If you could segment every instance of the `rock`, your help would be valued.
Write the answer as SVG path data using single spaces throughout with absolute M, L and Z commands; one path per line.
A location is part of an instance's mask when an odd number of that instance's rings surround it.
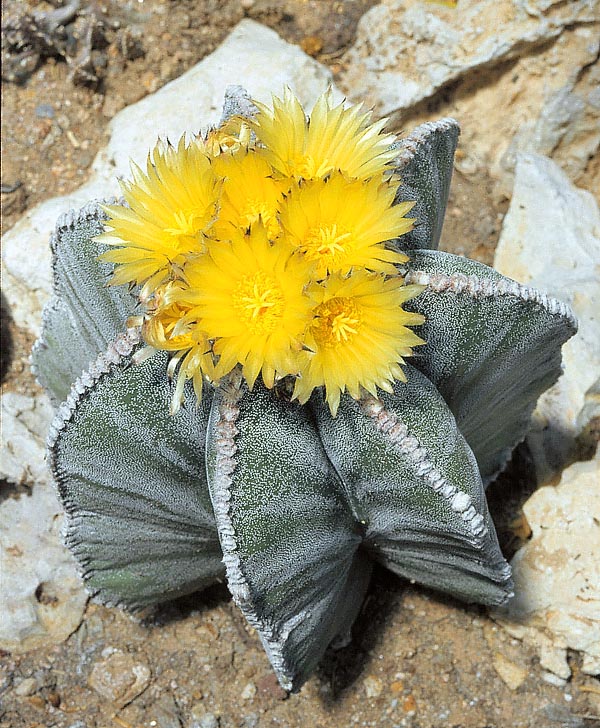
M 519 153 L 535 153 L 552 157 L 572 181 L 576 181 L 600 148 L 600 65 L 596 62 L 600 49 L 600 13 L 597 27 L 579 27 L 563 33 L 554 45 L 539 57 L 523 58 L 511 72 L 512 77 L 517 79 L 515 83 L 505 84 L 512 98 L 504 100 L 498 97 L 496 102 L 513 111 L 510 115 L 518 125 L 503 135 L 495 134 L 496 138 L 510 140 L 508 146 L 501 144 L 491 160 L 492 174 L 498 181 L 496 195 L 510 198 L 514 180 L 515 163 Z
M 94 664 L 88 682 L 90 686 L 103 697 L 110 701 L 118 708 L 122 708 L 130 703 L 147 688 L 150 683 L 151 673 L 149 667 L 135 655 L 116 650 L 102 660 Z
M 527 670 L 510 660 L 500 652 L 496 652 L 492 659 L 492 663 L 495 670 L 506 685 L 512 690 L 517 690 L 525 680 L 527 676 Z
M 219 728 L 220 722 L 219 717 L 213 713 L 207 712 L 205 706 L 199 703 L 192 706 L 190 713 L 191 717 L 191 721 L 189 724 L 189 728 Z
M 181 728 L 182 725 L 180 713 L 176 701 L 171 693 L 166 693 L 152 706 L 149 712 L 153 718 L 151 724 L 159 728 Z
M 568 681 L 551 672 L 542 672 L 542 680 L 556 687 L 564 687 L 567 685 Z
M 380 679 L 373 675 L 369 675 L 363 680 L 363 684 L 365 691 L 366 696 L 369 698 L 373 698 L 377 697 L 381 694 L 383 689 L 383 685 Z
M 504 608 L 495 610 L 491 615 L 512 635 L 534 647 L 539 654 L 541 666 L 565 681 L 571 674 L 566 658 L 568 648 L 582 652 L 582 672 L 592 675 L 600 674 L 600 564 L 598 558 L 600 544 L 600 452 L 593 461 L 579 462 L 565 470 L 558 486 L 546 486 L 536 491 L 522 508 L 533 531 L 532 539 L 516 554 L 511 563 L 515 585 L 515 597 Z
M 211 713 L 208 713 L 200 719 L 198 724 L 198 728 L 219 728 L 220 722 L 217 716 Z
M 595 23 L 560 26 L 572 11 L 588 13 L 582 4 L 569 3 L 569 8 L 558 9 L 558 3 L 545 3 L 545 10 L 538 5 L 538 18 L 524 16 L 524 4 L 505 0 L 497 3 L 465 1 L 456 9 L 444 8 L 435 3 L 408 2 L 382 3 L 363 16 L 355 45 L 344 58 L 347 68 L 339 81 L 351 99 L 360 100 L 365 96 L 378 113 L 392 115 L 391 126 L 408 128 L 447 115 L 459 120 L 463 135 L 454 166 L 464 175 L 491 174 L 494 196 L 499 200 L 511 197 L 516 159 L 519 153 L 539 153 L 554 158 L 575 183 L 586 172 L 589 190 L 594 187 L 594 172 L 588 165 L 600 147 L 600 65 L 597 60 L 600 44 L 600 15 L 596 2 L 588 4 L 590 18 L 595 13 Z M 471 44 L 454 46 L 452 39 L 478 32 L 490 42 L 478 49 Z M 534 26 L 541 33 L 551 32 L 552 38 L 541 45 L 531 41 Z M 474 55 L 496 49 L 483 68 L 473 63 Z M 434 77 L 441 73 L 446 85 L 440 87 Z M 394 37 L 391 44 L 385 40 L 391 26 Z M 438 26 L 446 29 L 438 37 L 433 30 Z M 502 113 L 488 113 L 491 108 L 502 108 Z M 399 74 L 406 78 L 409 84 L 399 83 Z M 430 28 L 431 33 L 414 29 Z M 498 17 L 503 30 L 498 32 Z M 513 61 L 505 60 L 515 54 Z
M 345 70 L 341 77 L 342 86 L 350 92 L 351 98 L 366 99 L 368 104 L 374 104 L 379 114 L 388 115 L 403 111 L 428 98 L 444 86 L 476 70 L 496 65 L 535 49 L 559 35 L 565 27 L 597 21 L 597 0 L 576 0 L 566 3 L 555 0 L 539 0 L 532 2 L 509 0 L 464 0 L 457 9 L 417 0 L 384 0 L 364 15 L 359 23 L 355 43 L 341 60 Z
M 256 686 L 252 682 L 248 682 L 240 693 L 240 698 L 245 701 L 252 700 L 255 696 L 257 692 Z
M 255 682 L 260 695 L 269 700 L 286 700 L 288 697 L 288 693 L 279 683 L 275 674 L 271 672 L 264 675 Z
M 14 689 L 14 693 L 20 697 L 24 697 L 32 695 L 37 691 L 39 687 L 38 682 L 35 677 L 30 677 L 22 680 Z
M 2 426 L 1 439 L 2 457 L 0 467 L 0 476 L 10 482 L 18 484 L 44 484 L 49 482 L 49 473 L 45 458 L 45 446 L 46 434 L 53 415 L 53 409 L 46 395 L 40 395 L 35 398 L 12 392 L 7 392 L 2 395 L 0 404 Z
M 0 507 L 0 546 L 2 553 L 2 588 L 0 592 L 0 649 L 17 654 L 64 641 L 80 624 L 88 597 L 76 570 L 74 559 L 60 542 L 59 534 L 62 522 L 61 509 L 52 490 L 48 486 L 35 485 L 31 495 L 4 501 Z
M 11 314 L 16 324 L 39 334 L 42 307 L 51 291 L 48 239 L 59 215 L 71 208 L 78 208 L 92 199 L 119 194 L 117 177 L 129 175 L 130 158 L 142 165 L 158 135 L 176 140 L 185 132 L 193 132 L 219 121 L 225 88 L 232 84 L 241 84 L 257 99 L 268 102 L 272 91 L 279 92 L 288 84 L 308 107 L 332 81 L 331 72 L 294 46 L 285 42 L 273 31 L 247 18 L 238 24 L 219 48 L 179 78 L 167 84 L 157 92 L 120 111 L 109 124 L 110 139 L 106 147 L 97 154 L 92 166 L 92 175 L 88 182 L 70 195 L 51 199 L 32 209 L 4 236 L 2 254 L 4 266 L 4 292 L 11 308 Z
M 592 195 L 573 186 L 557 165 L 547 158 L 536 155 L 521 155 L 517 163 L 514 192 L 510 207 L 504 221 L 494 263 L 500 272 L 525 284 L 544 290 L 570 305 L 579 319 L 579 331 L 563 348 L 564 373 L 557 383 L 540 398 L 534 417 L 532 430 L 527 439 L 534 458 L 539 483 L 547 482 L 568 458 L 574 446 L 574 440 L 590 419 L 599 413 L 598 398 L 593 398 L 593 388 L 600 374 L 600 284 L 597 276 L 600 265 L 600 212 Z M 587 421 L 581 416 L 585 405 Z

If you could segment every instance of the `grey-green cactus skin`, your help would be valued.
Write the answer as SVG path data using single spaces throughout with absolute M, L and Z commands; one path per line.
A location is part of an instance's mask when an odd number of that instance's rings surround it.
M 239 381 L 215 396 L 207 441 L 207 473 L 231 592 L 250 623 L 256 628 L 284 687 L 290 689 L 303 682 L 322 654 L 326 645 L 353 621 L 363 601 L 371 571 L 371 562 L 358 550 L 362 540 L 361 529 L 348 505 L 343 485 L 326 453 L 309 408 L 278 399 L 258 383 L 251 392 Z
M 493 524 L 488 512 L 481 477 L 473 454 L 457 427 L 454 417 L 435 386 L 419 371 L 407 365 L 407 383 L 397 383 L 393 394 L 384 393 L 377 399 L 368 395 L 358 402 L 346 397 L 334 420 L 319 395 L 314 396 L 311 403 L 326 452 L 345 485 L 350 503 L 354 505 L 355 521 L 364 530 L 363 545 L 376 559 L 395 572 L 466 600 L 494 604 L 504 602 L 511 593 L 510 570 L 500 551 Z
M 421 249 L 437 249 L 442 231 L 445 210 L 449 194 L 453 162 L 460 131 L 458 123 L 453 118 L 446 118 L 435 122 L 428 122 L 418 127 L 409 135 L 396 143 L 397 153 L 395 167 L 401 181 L 395 199 L 395 203 L 410 201 L 416 202 L 409 215 L 417 220 L 413 229 L 394 242 L 393 247 L 405 252 Z
M 67 515 L 64 538 L 80 563 L 89 590 L 100 593 L 104 602 L 139 608 L 191 592 L 211 584 L 223 573 L 222 557 L 206 480 L 204 446 L 212 396 L 210 392 L 198 408 L 182 411 L 181 416 L 163 418 L 163 409 L 168 408 L 171 392 L 165 373 L 168 357 L 164 353 L 135 366 L 132 360 L 140 340 L 133 329 L 120 336 L 76 381 L 68 398 L 59 408 L 49 434 L 50 467 Z
M 94 237 L 103 231 L 103 223 L 107 218 L 101 207 L 101 202 L 92 202 L 77 212 L 70 211 L 61 217 L 50 240 L 53 263 L 53 278 L 54 296 L 43 312 L 43 332 L 32 353 L 34 371 L 40 382 L 50 393 L 56 404 L 65 400 L 75 379 L 104 351 L 124 329 L 124 323 L 135 310 L 136 298 L 123 286 L 105 286 L 112 271 L 112 265 L 99 262 L 96 258 L 108 247 L 95 241 Z
M 499 605 L 511 595 L 510 570 L 500 551 L 484 495 L 484 485 L 502 469 L 512 448 L 523 436 L 537 398 L 560 374 L 560 347 L 577 327 L 569 308 L 478 263 L 437 251 L 459 129 L 452 119 L 422 126 L 399 146 L 398 166 L 403 180 L 396 199 L 416 199 L 420 226 L 402 242 L 410 257 L 405 277 L 426 287 L 410 305 L 427 316 L 420 333 L 426 341 L 406 367 L 407 383 L 397 383 L 393 393 L 356 400 L 343 396 L 337 418 L 332 418 L 319 391 L 303 406 L 288 401 L 285 386 L 268 391 L 258 382 L 251 393 L 234 377 L 197 405 L 191 391 L 176 417 L 167 410 L 173 387 L 166 375 L 166 353 L 136 364 L 140 334 L 124 327 L 135 300 L 125 289 L 104 286 L 107 270 L 94 259 L 100 251 L 92 237 L 101 230 L 103 214 L 97 204 L 61 220 L 53 238 L 54 296 L 45 313 L 42 336 L 32 353 L 35 371 L 60 405 L 49 436 L 49 462 L 67 514 L 66 541 L 79 561 L 89 587 L 102 601 L 137 608 L 204 587 L 226 573 L 232 596 L 260 636 L 281 684 L 288 690 L 298 690 L 333 639 L 346 636 L 363 600 L 374 560 L 400 575 L 468 601 Z M 229 95 L 224 114 L 253 113 L 248 96 L 237 90 Z
M 437 387 L 457 419 L 458 426 L 476 456 L 486 486 L 504 468 L 514 447 L 523 439 L 539 395 L 554 383 L 561 374 L 561 346 L 576 332 L 577 322 L 567 305 L 534 289 L 518 284 L 479 262 L 439 251 L 423 250 L 412 253 L 406 281 L 427 286 L 417 299 L 407 303 L 406 307 L 424 314 L 426 322 L 415 330 L 427 343 L 416 351 L 413 362 Z

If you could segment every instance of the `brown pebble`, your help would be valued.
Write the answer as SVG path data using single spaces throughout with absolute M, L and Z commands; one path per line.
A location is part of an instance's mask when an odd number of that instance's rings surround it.
M 147 71 L 141 75 L 140 80 L 143 87 L 150 93 L 154 92 L 158 89 L 159 80 L 152 71 Z
M 46 706 L 46 701 L 42 697 L 38 695 L 34 695 L 28 699 L 29 704 L 36 708 L 40 709 L 44 709 Z
M 55 708 L 59 707 L 61 703 L 61 699 L 60 695 L 56 692 L 51 692 L 47 695 L 47 699 L 50 704 Z
M 412 694 L 407 696 L 403 702 L 403 710 L 408 713 L 416 711 L 417 707 L 416 700 Z
M 37 137 L 39 141 L 41 141 L 46 138 L 52 128 L 53 124 L 52 119 L 42 119 L 35 124 L 35 128 L 37 132 Z
M 390 688 L 393 693 L 400 693 L 404 690 L 404 686 L 402 682 L 400 681 L 395 681 L 391 683 Z
M 111 118 L 122 109 L 125 105 L 125 101 L 120 96 L 111 94 L 106 96 L 102 108 L 102 112 L 103 116 L 107 118 Z
M 88 681 L 90 686 L 98 693 L 112 702 L 118 707 L 123 707 L 128 704 L 148 687 L 151 675 L 150 670 L 138 657 L 120 651 L 116 651 L 108 657 L 94 664 Z
M 314 57 L 318 55 L 321 51 L 323 47 L 323 40 L 319 37 L 314 35 L 310 35 L 304 37 L 300 42 L 300 46 L 305 53 L 309 55 Z
M 269 673 L 256 681 L 256 686 L 260 694 L 266 697 L 278 700 L 284 700 L 288 698 L 288 693 L 281 686 L 277 680 L 276 676 L 272 673 Z

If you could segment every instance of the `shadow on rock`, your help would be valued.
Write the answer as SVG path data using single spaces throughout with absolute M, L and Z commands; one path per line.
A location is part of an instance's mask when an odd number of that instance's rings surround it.
M 12 337 L 10 331 L 10 326 L 11 320 L 8 305 L 3 294 L 0 294 L 0 382 L 4 382 L 13 354 L 13 346 Z

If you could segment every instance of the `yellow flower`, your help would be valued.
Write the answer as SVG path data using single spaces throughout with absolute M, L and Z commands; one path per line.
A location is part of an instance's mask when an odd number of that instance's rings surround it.
M 341 171 L 349 177 L 362 179 L 377 176 L 390 169 L 389 165 L 396 153 L 389 147 L 394 140 L 393 135 L 381 133 L 386 120 L 382 120 L 374 124 L 369 124 L 371 112 L 362 112 L 361 104 L 344 110 L 342 103 L 334 107 L 330 89 L 319 97 L 308 120 L 300 103 L 290 89 L 285 88 L 283 100 L 273 96 L 273 109 L 254 101 L 260 111 L 250 123 L 259 141 L 265 146 L 268 159 L 272 166 L 285 176 L 308 179 L 324 177 L 334 171 Z
M 126 283 L 144 284 L 144 298 L 169 278 L 174 267 L 181 266 L 187 257 L 204 251 L 204 237 L 214 220 L 219 192 L 218 182 L 202 144 L 196 141 L 187 146 L 183 137 L 176 148 L 160 141 L 148 159 L 146 173 L 136 166 L 132 166 L 133 182 L 122 182 L 123 195 L 128 205 L 108 205 L 104 208 L 110 218 L 106 224 L 107 231 L 98 237 L 99 241 L 117 247 L 104 253 L 102 259 L 117 264 L 111 282 L 116 285 Z
M 382 243 L 411 230 L 414 220 L 403 217 L 412 208 L 413 203 L 392 204 L 396 188 L 375 178 L 368 181 L 349 181 L 338 172 L 327 179 L 300 183 L 292 191 L 281 210 L 281 222 L 287 241 L 305 255 L 306 259 L 315 265 L 317 278 L 323 278 L 327 273 L 338 272 L 345 275 L 351 268 L 362 267 L 392 275 L 397 273 L 394 264 L 405 262 L 408 258 L 403 254 L 387 249 Z
M 159 287 L 153 296 L 147 316 L 142 325 L 142 336 L 151 349 L 175 352 L 169 363 L 168 373 L 171 378 L 179 364 L 179 370 L 171 403 L 171 413 L 177 412 L 183 399 L 183 391 L 186 379 L 191 379 L 197 399 L 201 400 L 204 376 L 212 381 L 214 377 L 214 366 L 210 343 L 205 333 L 198 327 L 188 326 L 182 331 L 181 321 L 190 310 L 173 300 L 182 287 L 182 283 L 170 284 Z
M 207 246 L 207 255 L 190 262 L 184 271 L 188 287 L 176 296 L 177 301 L 190 308 L 189 315 L 182 320 L 183 324 L 193 320 L 214 342 L 214 353 L 220 357 L 215 369 L 215 377 L 219 378 L 230 372 L 238 363 L 242 365 L 244 376 L 251 389 L 260 371 L 265 385 L 271 387 L 276 378 L 297 370 L 296 357 L 301 345 L 299 341 L 310 317 L 311 301 L 303 292 L 309 273 L 309 265 L 282 245 L 270 245 L 263 225 L 259 223 L 246 235 L 238 231 L 229 242 L 210 241 Z
M 226 152 L 233 154 L 247 149 L 250 143 L 251 132 L 248 120 L 240 116 L 233 116 L 223 124 L 216 128 L 210 129 L 207 133 L 204 142 L 205 148 L 210 157 L 215 157 Z
M 280 233 L 280 225 L 277 217 L 278 205 L 282 198 L 282 193 L 288 190 L 287 183 L 273 179 L 273 170 L 264 157 L 261 150 L 253 150 L 243 154 L 222 154 L 214 160 L 213 166 L 218 175 L 224 178 L 219 216 L 212 231 L 212 237 L 223 240 L 231 239 L 234 228 L 247 229 L 260 219 L 265 227 L 269 238 L 273 239 Z
M 361 387 L 376 397 L 376 387 L 391 392 L 393 379 L 406 380 L 400 366 L 404 362 L 403 358 L 412 354 L 412 347 L 425 343 L 407 327 L 423 323 L 423 317 L 419 314 L 403 311 L 402 304 L 419 293 L 423 287 L 413 285 L 405 286 L 401 277 L 387 278 L 381 275 L 360 270 L 347 277 L 332 275 L 323 283 L 314 285 L 309 292 L 314 302 L 313 317 L 304 341 L 309 351 L 300 352 L 301 374 L 296 381 L 294 396 L 302 403 L 307 402 L 314 387 L 325 386 L 326 398 L 333 416 L 337 413 L 341 394 L 346 391 L 357 400 L 361 395 Z

